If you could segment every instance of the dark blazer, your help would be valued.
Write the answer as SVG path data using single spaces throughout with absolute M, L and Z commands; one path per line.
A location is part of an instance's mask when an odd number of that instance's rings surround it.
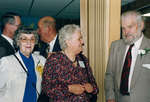
M 54 46 L 54 47 L 52 51 L 52 52 L 56 52 L 61 51 L 61 50 L 59 42 L 58 36 L 57 36 Z
M 47 58 L 48 54 L 47 50 L 49 45 L 47 45 L 49 44 L 44 42 L 40 40 L 39 40 L 37 45 L 35 45 L 33 52 L 35 51 L 39 51 L 40 55 L 45 56 L 43 57 Z M 61 51 L 61 48 L 60 48 L 58 36 L 57 36 L 54 46 L 52 52 L 56 52 Z
M 0 58 L 4 56 L 7 56 L 15 53 L 15 50 L 12 46 L 5 38 L 0 35 Z

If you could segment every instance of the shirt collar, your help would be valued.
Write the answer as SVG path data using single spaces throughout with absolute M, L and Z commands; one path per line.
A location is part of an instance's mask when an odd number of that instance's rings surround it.
M 57 37 L 57 34 L 52 41 L 49 43 L 53 45 L 54 44 Z
M 56 35 L 53 40 L 49 43 L 50 47 L 49 51 L 52 52 L 54 46 L 57 36 L 58 35 Z
M 143 36 L 144 38 L 143 33 L 142 35 L 134 44 L 134 46 L 138 49 L 139 49 L 142 42 Z
M 4 37 L 13 47 L 13 40 L 9 37 L 3 34 L 2 33 L 2 37 Z

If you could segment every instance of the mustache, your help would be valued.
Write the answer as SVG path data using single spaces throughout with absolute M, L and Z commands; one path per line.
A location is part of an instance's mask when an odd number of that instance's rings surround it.
M 126 35 L 122 35 L 125 37 L 132 36 L 134 35 L 130 33 Z

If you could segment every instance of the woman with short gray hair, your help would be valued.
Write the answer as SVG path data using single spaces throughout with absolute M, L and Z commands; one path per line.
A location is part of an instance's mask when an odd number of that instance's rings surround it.
M 36 54 L 32 54 L 32 49 L 33 51 L 34 46 L 37 41 L 38 40 L 36 31 L 35 31 L 32 29 L 25 28 L 21 28 L 17 30 L 15 34 L 15 40 L 20 50 L 13 55 L 8 56 L 1 59 L 0 60 L 0 102 L 37 102 L 37 99 L 39 94 L 41 90 L 41 83 L 42 77 L 43 67 L 45 63 L 45 58 L 41 56 Z
M 15 32 L 15 34 L 14 38 L 15 42 L 17 45 L 18 46 L 20 45 L 18 44 L 21 36 L 23 34 L 33 34 L 35 38 L 35 44 L 39 43 L 38 42 L 39 37 L 38 36 L 37 31 L 30 28 L 23 27 L 21 28 Z
M 62 28 L 59 32 L 59 40 L 61 48 L 63 51 L 67 46 L 67 45 L 65 41 L 71 39 L 72 36 L 75 31 L 81 32 L 81 30 L 79 26 L 74 24 L 70 25 L 67 25 Z
M 83 49 L 82 46 L 84 45 L 82 37 L 80 28 L 79 26 L 74 24 L 69 24 L 71 25 L 66 25 L 60 29 L 59 34 L 59 42 L 62 49 L 62 51 L 60 52 L 53 53 L 47 60 L 45 65 L 43 75 L 42 88 L 45 93 L 50 97 L 50 102 L 91 102 L 90 97 L 91 95 L 97 94 L 98 92 L 98 88 L 91 69 L 89 65 L 88 59 L 82 54 L 81 53 Z M 90 94 L 90 96 L 89 97 L 89 92 Z

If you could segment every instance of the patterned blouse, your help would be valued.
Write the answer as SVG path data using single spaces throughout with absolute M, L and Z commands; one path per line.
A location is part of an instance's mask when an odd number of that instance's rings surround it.
M 95 81 L 93 74 L 92 76 L 92 71 L 89 65 L 87 58 L 84 56 L 83 55 L 86 64 L 85 66 L 83 61 L 79 55 L 76 57 L 77 61 L 77 66 L 74 66 L 70 59 L 64 54 L 62 52 L 58 52 L 53 54 L 47 59 L 47 60 L 45 65 L 43 75 L 42 88 L 45 93 L 54 101 L 52 102 L 89 102 L 89 97 L 87 93 L 85 91 L 84 93 L 80 95 L 76 95 L 68 91 L 68 85 L 75 84 L 83 84 L 88 82 L 89 83 L 93 86 L 94 90 L 92 93 L 93 94 L 97 94 L 98 92 L 98 88 Z M 87 72 L 88 70 L 88 74 Z M 85 67 L 86 66 L 86 69 Z

